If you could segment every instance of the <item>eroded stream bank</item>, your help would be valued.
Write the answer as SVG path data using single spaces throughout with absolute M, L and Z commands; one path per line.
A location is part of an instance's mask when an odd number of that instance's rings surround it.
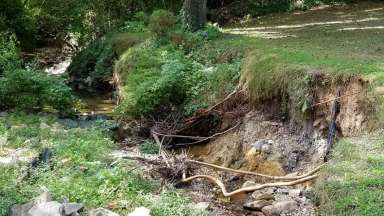
M 171 150 L 176 148 L 178 153 L 186 151 L 195 159 L 217 165 L 239 170 L 251 171 L 274 176 L 293 176 L 303 174 L 324 163 L 330 149 L 329 136 L 341 137 L 359 134 L 371 127 L 375 108 L 372 102 L 375 96 L 368 90 L 369 82 L 359 77 L 353 77 L 335 82 L 330 81 L 319 75 L 313 84 L 310 97 L 312 106 L 305 111 L 294 110 L 295 105 L 287 97 L 275 98 L 270 100 L 255 102 L 246 96 L 242 99 L 237 95 L 226 100 L 214 109 L 216 114 L 203 111 L 186 121 L 190 122 L 203 117 L 195 124 L 190 124 L 182 130 L 174 130 L 175 134 L 166 134 L 159 125 L 152 125 L 151 129 L 143 129 L 150 135 L 151 130 L 157 131 L 160 138 L 165 138 L 166 142 Z M 205 180 L 198 180 L 180 188 L 186 189 L 196 202 L 210 203 L 208 208 L 213 215 L 315 215 L 316 206 L 313 202 L 314 198 L 311 182 L 288 187 L 284 186 L 272 187 L 251 193 L 240 193 L 232 197 L 224 197 L 220 189 Z M 271 181 L 264 178 L 258 178 L 200 167 L 194 173 L 209 175 L 221 180 L 229 191 L 244 187 L 266 183 Z M 133 129 L 128 124 L 123 134 L 131 134 L 123 143 L 129 143 L 127 150 L 131 152 L 135 145 L 132 138 L 137 132 L 137 128 Z M 336 115 L 332 116 L 336 101 L 339 110 Z M 196 137 L 200 137 L 201 142 L 192 142 Z M 184 147 L 177 147 L 180 142 Z M 223 117 L 217 121 L 217 116 Z
M 230 168 L 257 172 L 268 175 L 278 176 L 303 174 L 322 163 L 327 155 L 329 148 L 327 137 L 330 133 L 330 124 L 335 126 L 333 135 L 340 136 L 347 136 L 361 132 L 370 126 L 370 113 L 375 109 L 372 105 L 372 97 L 367 90 L 369 82 L 359 77 L 350 77 L 334 81 L 325 75 L 315 73 L 310 87 L 304 94 L 308 102 L 307 107 L 303 106 L 298 109 L 296 95 L 284 94 L 258 100 L 244 93 L 249 89 L 240 90 L 241 94 L 236 94 L 213 108 L 200 110 L 190 118 L 172 123 L 185 125 L 175 129 L 166 126 L 169 122 L 160 123 L 156 122 L 135 121 L 121 122 L 115 135 L 119 141 L 117 145 L 125 151 L 141 155 L 137 149 L 145 139 L 152 139 L 151 132 L 156 131 L 161 138 L 167 137 L 165 141 L 169 151 L 176 149 L 178 153 L 187 149 L 191 156 L 198 160 Z M 221 191 L 205 180 L 197 180 L 189 184 L 185 184 L 179 187 L 187 190 L 196 203 L 202 203 L 214 215 L 245 215 L 249 214 L 282 215 L 286 213 L 292 215 L 314 215 L 315 207 L 311 200 L 313 196 L 310 182 L 293 187 L 272 187 L 251 193 L 240 193 L 229 198 L 222 196 Z M 84 102 L 84 108 L 80 110 L 79 120 L 86 122 L 101 117 L 107 116 L 112 113 L 115 106 L 112 93 L 99 96 L 80 96 Z M 270 182 L 268 179 L 251 177 L 204 168 L 197 168 L 194 174 L 206 174 L 221 180 L 227 187 L 229 191 L 244 187 Z M 335 118 L 332 114 L 337 99 L 340 107 Z M 148 169 L 148 174 L 155 178 L 160 178 L 151 174 L 151 169 L 142 164 L 138 164 L 144 169 Z

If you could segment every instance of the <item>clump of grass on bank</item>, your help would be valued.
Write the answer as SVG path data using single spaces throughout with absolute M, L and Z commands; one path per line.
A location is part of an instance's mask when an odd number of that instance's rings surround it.
M 110 167 L 111 160 L 109 155 L 114 146 L 107 129 L 114 122 L 95 122 L 93 126 L 85 128 L 69 128 L 61 125 L 62 121 L 58 121 L 54 116 L 36 116 L 19 113 L 6 117 L 0 117 L 1 125 L 7 125 L 1 128 L 1 134 L 8 137 L 5 147 L 9 149 L 13 149 L 21 147 L 37 153 L 44 148 L 51 148 L 53 152 L 53 157 L 50 164 L 42 165 L 30 170 L 29 176 L 25 177 L 26 171 L 26 166 L 12 168 L 0 167 L 0 174 L 0 215 L 8 215 L 10 209 L 13 205 L 26 202 L 38 195 L 44 190 L 48 190 L 54 199 L 60 200 L 65 198 L 73 202 L 80 202 L 85 204 L 87 210 L 100 207 L 108 208 L 122 215 L 126 215 L 136 207 L 143 206 L 150 208 L 153 215 L 207 215 L 203 212 L 197 212 L 186 206 L 190 201 L 171 188 L 166 189 L 160 194 L 156 194 L 157 183 L 147 178 L 138 170 L 132 172 L 132 165 L 126 161 Z M 16 128 L 17 134 L 12 135 Z M 34 127 L 38 129 L 31 132 Z
M 321 178 L 317 180 L 315 187 L 316 200 L 318 205 L 318 211 L 320 215 L 354 215 L 375 216 L 384 214 L 384 156 L 384 137 L 383 130 L 360 138 L 350 138 L 342 140 L 337 143 L 332 151 L 331 159 L 326 168 L 322 173 Z

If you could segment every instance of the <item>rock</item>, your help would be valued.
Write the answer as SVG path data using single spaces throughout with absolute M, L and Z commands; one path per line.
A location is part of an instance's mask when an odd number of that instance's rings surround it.
M 93 209 L 89 212 L 89 216 L 118 216 L 120 215 L 109 210 L 103 208 L 99 208 L 97 209 Z
M 63 203 L 64 211 L 65 215 L 71 215 L 76 213 L 82 209 L 84 207 L 83 204 L 77 203 Z
M 41 203 L 34 206 L 28 211 L 28 215 L 31 216 L 64 216 L 64 208 L 62 204 L 58 202 L 54 201 L 50 201 L 50 202 Z
M 275 209 L 271 204 L 270 206 L 266 206 L 262 208 L 262 213 L 266 216 L 279 216 L 280 214 L 279 212 L 275 211 Z
M 279 188 L 277 192 L 281 194 L 289 194 L 289 189 L 285 188 L 280 188 L 280 190 Z
M 43 122 L 41 123 L 40 124 L 40 128 L 43 129 L 51 128 L 49 125 Z
M 204 211 L 208 209 L 210 204 L 209 202 L 200 202 L 196 204 L 196 206 L 195 204 L 193 208 L 198 211 Z
M 282 214 L 283 213 L 290 213 L 294 211 L 298 208 L 298 205 L 296 201 L 290 200 L 292 201 L 284 201 L 278 202 L 270 206 L 266 206 L 262 208 L 262 212 L 266 215 L 264 216 L 278 216 Z
M 52 199 L 49 193 L 45 191 L 46 192 L 44 192 L 37 197 L 34 198 L 33 201 L 35 204 L 36 205 L 49 202 L 53 200 Z
M 246 209 L 258 211 L 261 211 L 262 208 L 266 206 L 272 205 L 273 201 L 271 200 L 255 200 L 257 201 L 249 202 L 247 203 L 242 206 Z
M 273 196 L 275 189 L 276 188 L 270 187 L 269 188 L 265 188 L 261 190 L 258 190 L 252 193 L 252 197 L 256 200 L 261 198 L 258 198 L 263 195 L 267 195 L 265 194 L 271 195 Z
M 244 182 L 242 186 L 242 188 L 256 186 L 256 183 L 253 181 L 247 180 L 249 181 Z
M 144 207 L 138 207 L 140 208 L 136 208 L 132 213 L 128 214 L 128 216 L 150 216 L 150 210 Z
M 34 203 L 32 202 L 31 202 L 24 204 L 20 205 L 16 205 L 11 208 L 11 214 L 9 215 L 14 216 L 26 216 L 28 215 L 28 211 L 34 206 Z
M 301 196 L 302 192 L 300 189 L 293 189 L 289 190 L 289 193 L 288 193 L 291 198 L 297 198 Z
M 272 153 L 272 146 L 270 145 L 263 145 L 261 151 L 264 153 L 268 154 Z
M 275 198 L 273 194 L 259 194 L 255 196 L 254 199 L 257 200 L 275 200 Z
M 30 216 L 30 215 L 29 211 L 33 208 L 35 209 L 40 205 L 51 201 L 51 198 L 48 192 L 43 192 L 42 194 L 37 197 L 34 198 L 33 201 L 30 202 L 25 204 L 20 205 L 16 205 L 11 208 L 11 216 Z

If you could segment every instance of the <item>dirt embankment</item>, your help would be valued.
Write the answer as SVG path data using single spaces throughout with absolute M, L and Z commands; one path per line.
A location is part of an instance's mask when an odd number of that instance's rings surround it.
M 332 80 L 324 75 L 316 75 L 310 89 L 312 104 L 306 113 L 295 110 L 287 110 L 282 101 L 277 99 L 262 103 L 248 104 L 250 108 L 248 113 L 240 118 L 241 124 L 237 129 L 216 138 L 207 144 L 196 145 L 189 148 L 190 152 L 196 157 L 207 162 L 234 168 L 259 172 L 271 175 L 284 175 L 290 172 L 310 169 L 323 162 L 327 152 L 327 138 L 329 134 L 329 126 L 333 120 L 332 113 L 336 99 L 338 99 L 340 107 L 336 120 L 336 136 L 352 136 L 362 132 L 372 126 L 370 120 L 373 116 L 374 111 L 373 98 L 369 91 L 369 82 L 359 77 L 352 77 L 336 80 Z M 287 107 L 298 107 L 291 104 Z M 298 114 L 302 116 L 297 118 Z

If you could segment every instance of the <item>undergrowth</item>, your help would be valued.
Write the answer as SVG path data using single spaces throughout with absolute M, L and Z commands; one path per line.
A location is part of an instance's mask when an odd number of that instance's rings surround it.
M 156 118 L 162 118 L 166 113 L 180 111 L 186 115 L 190 115 L 195 111 L 208 105 L 231 91 L 237 84 L 239 78 L 240 66 L 240 62 L 239 58 L 230 59 L 221 59 L 221 61 L 216 61 L 212 59 L 207 60 L 202 48 L 214 50 L 215 48 L 208 46 L 208 41 L 217 39 L 221 36 L 213 26 L 195 33 L 190 32 L 177 29 L 168 34 L 161 34 L 129 49 L 123 54 L 115 66 L 115 72 L 119 75 L 123 89 L 121 97 L 121 102 L 116 111 L 117 117 L 121 119 L 144 117 L 156 115 Z M 213 59 L 218 56 L 212 56 Z
M 85 212 L 90 209 L 101 207 L 108 208 L 122 215 L 126 215 L 136 207 L 143 206 L 150 208 L 153 216 L 178 215 L 207 215 L 203 212 L 197 212 L 186 206 L 190 201 L 170 187 L 164 188 L 160 194 L 156 194 L 157 183 L 145 177 L 140 170 L 132 169 L 133 165 L 127 162 L 122 161 L 118 164 L 110 165 L 113 161 L 109 158 L 109 154 L 113 148 L 113 143 L 108 132 L 109 125 L 114 122 L 97 121 L 91 126 L 84 128 L 67 126 L 64 121 L 60 121 L 53 116 L 39 116 L 16 113 L 9 116 L 0 118 L 0 125 L 6 125 L 6 127 L 0 127 L 0 137 L 6 137 L 6 144 L 1 147 L 8 149 L 23 148 L 36 155 L 41 149 L 50 148 L 54 152 L 50 164 L 43 164 L 35 168 L 28 168 L 24 165 L 17 167 L 0 167 L 0 215 L 8 215 L 11 206 L 26 202 L 46 190 L 57 200 L 67 199 L 72 202 L 84 203 L 86 207 Z
M 59 77 L 54 76 L 50 76 L 37 68 L 25 66 L 23 65 L 23 61 L 16 46 L 16 42 L 14 38 L 1 37 L 0 34 L 0 110 L 5 110 L 14 109 L 26 111 L 30 111 L 41 110 L 48 107 L 56 110 L 64 114 L 71 113 L 74 99 L 70 88 L 66 84 L 65 80 Z
M 127 49 L 145 39 L 147 36 L 145 32 L 138 32 L 136 33 L 111 33 L 94 41 L 76 55 L 67 70 L 68 77 L 71 77 L 71 85 L 75 88 L 92 92 L 99 90 L 105 91 L 111 88 L 111 82 L 113 74 L 113 65 L 116 59 Z

